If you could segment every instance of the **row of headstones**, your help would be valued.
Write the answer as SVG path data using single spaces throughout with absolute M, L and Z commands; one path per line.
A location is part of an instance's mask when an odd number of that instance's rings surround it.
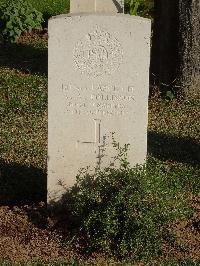
M 58 200 L 63 192 L 63 187 L 69 187 L 73 185 L 79 169 L 91 165 L 91 171 L 110 163 L 115 153 L 111 137 L 114 132 L 114 140 L 119 142 L 121 146 L 125 144 L 130 144 L 128 159 L 132 165 L 145 163 L 147 148 L 148 91 L 149 83 L 150 41 L 151 25 L 150 20 L 142 18 L 117 13 L 123 12 L 123 7 L 120 0 L 71 0 L 71 14 L 54 17 L 49 21 L 49 64 L 48 123 L 48 201 Z

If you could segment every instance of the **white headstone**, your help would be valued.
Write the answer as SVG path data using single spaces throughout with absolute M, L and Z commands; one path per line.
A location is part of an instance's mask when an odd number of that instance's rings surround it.
M 122 146 L 130 143 L 129 160 L 132 165 L 145 163 L 147 148 L 148 91 L 149 85 L 150 39 L 151 26 L 148 19 L 126 15 L 95 14 L 72 14 L 53 17 L 49 22 L 49 90 L 48 115 L 49 119 L 48 134 L 48 193 L 49 201 L 58 199 L 63 191 L 63 186 L 69 187 L 75 183 L 75 178 L 80 168 L 89 166 L 94 167 L 101 165 L 101 156 L 106 144 L 105 159 L 108 163 L 113 155 L 113 149 L 109 139 L 110 134 L 115 131 L 114 138 Z M 61 187 L 59 180 L 63 185 Z
M 86 12 L 84 13 L 93 12 L 114 13 L 123 13 L 123 9 L 124 1 L 122 0 L 71 0 L 70 3 L 70 12 L 73 13 L 79 13 Z

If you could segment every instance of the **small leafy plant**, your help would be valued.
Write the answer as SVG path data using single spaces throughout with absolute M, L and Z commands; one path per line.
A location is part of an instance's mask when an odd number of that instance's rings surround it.
M 29 3 L 25 1 L 21 0 L 16 1 L 13 0 L 9 1 L 3 1 L 0 5 L 0 22 L 1 20 L 0 29 L 5 40 L 12 42 L 16 42 L 17 40 L 23 32 L 29 32 L 33 30 L 34 29 L 41 29 L 41 24 L 43 20 L 42 15 L 42 13 L 38 11 Z
M 125 11 L 131 15 L 136 15 L 144 17 L 148 17 L 152 14 L 154 6 L 154 1 L 152 0 L 125 0 Z
M 185 199 L 180 191 L 181 185 L 178 180 L 170 178 L 162 167 L 155 166 L 147 167 L 141 166 L 131 167 L 127 160 L 128 146 L 120 147 L 114 140 L 113 144 L 118 153 L 114 160 L 115 164 L 118 159 L 119 165 L 117 168 L 111 165 L 103 169 L 98 169 L 93 175 L 86 169 L 81 171 L 77 178 L 77 182 L 76 187 L 72 189 L 73 193 L 73 198 L 71 206 L 71 211 L 76 221 L 76 227 L 79 223 L 77 235 L 73 238 L 78 245 L 83 247 L 84 252 L 91 252 L 100 251 L 110 255 L 115 255 L 120 258 L 131 257 L 138 260 L 160 255 L 162 251 L 162 242 L 168 233 L 167 228 L 167 224 L 175 219 L 183 217 L 191 212 L 186 206 Z

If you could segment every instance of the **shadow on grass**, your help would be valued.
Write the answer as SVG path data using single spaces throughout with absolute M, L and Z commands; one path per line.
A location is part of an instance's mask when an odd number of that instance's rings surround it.
M 5 67 L 7 67 L 11 69 L 16 69 L 24 72 L 25 73 L 36 74 L 45 75 L 47 76 L 48 69 L 47 65 L 48 55 L 47 49 L 41 48 L 34 48 L 34 47 L 30 45 L 20 44 L 5 44 L 1 43 L 0 46 L 0 66 Z
M 166 161 L 167 160 L 176 162 L 189 164 L 193 166 L 195 166 L 200 164 L 200 145 L 192 139 L 191 138 L 187 138 L 171 136 L 151 131 L 149 132 L 148 133 L 148 153 L 157 158 L 161 160 Z
M 13 205 L 21 205 L 42 202 L 40 201 L 46 202 L 47 186 L 47 178 L 46 173 L 43 172 L 42 169 L 38 169 L 34 167 L 29 167 L 17 164 L 16 163 L 8 164 L 0 160 L 0 204 L 2 205 L 6 204 Z M 154 132 L 148 132 L 148 152 L 153 156 L 161 160 L 165 161 L 167 160 L 176 162 L 189 164 L 193 166 L 199 165 L 200 161 L 200 145 L 193 140 L 184 138 L 179 138 L 158 133 Z
M 46 188 L 47 180 L 46 174 L 40 169 L 33 167 L 29 167 L 17 164 L 16 163 L 8 164 L 0 160 L 0 205 L 16 205 L 14 204 L 20 205 L 36 203 L 41 202 L 41 201 L 46 202 L 46 196 L 47 192 Z

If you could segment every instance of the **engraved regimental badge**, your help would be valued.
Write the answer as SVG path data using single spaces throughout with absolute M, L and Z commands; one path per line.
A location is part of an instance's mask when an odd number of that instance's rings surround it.
M 118 40 L 109 33 L 109 32 L 98 27 L 92 32 L 88 33 L 82 40 L 78 41 L 74 49 L 74 55 L 73 53 L 75 63 L 77 67 L 81 73 L 91 77 L 92 76 L 96 77 L 105 74 L 111 75 L 113 73 L 117 70 L 122 62 L 123 54 L 121 45 Z

